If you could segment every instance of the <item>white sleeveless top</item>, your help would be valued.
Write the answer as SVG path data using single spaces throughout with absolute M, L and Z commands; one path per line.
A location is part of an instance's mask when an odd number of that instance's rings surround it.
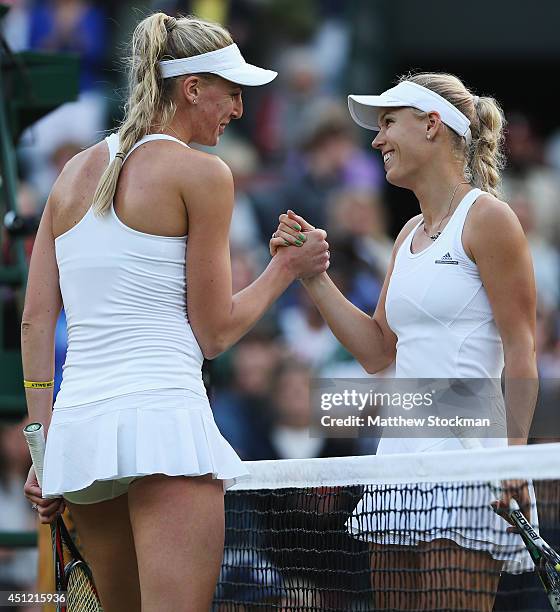
M 483 192 L 479 189 L 472 189 L 462 200 L 437 240 L 418 253 L 411 253 L 412 239 L 422 220 L 414 227 L 398 250 L 386 297 L 386 316 L 389 325 L 398 338 L 396 360 L 396 378 L 500 378 L 504 363 L 503 348 L 486 291 L 482 283 L 477 266 L 466 254 L 462 242 L 462 233 L 466 217 L 471 206 Z
M 185 274 L 186 236 L 168 237 L 148 234 L 132 229 L 121 222 L 112 206 L 103 216 L 96 216 L 90 207 L 80 222 L 55 240 L 56 256 L 59 270 L 60 286 L 67 320 L 68 346 L 61 387 L 53 409 L 78 405 L 139 391 L 159 389 L 186 389 L 198 395 L 206 396 L 201 374 L 203 356 L 188 321 L 186 309 L 186 279 Z M 171 136 L 154 134 L 143 137 L 133 148 L 128 155 L 140 145 L 153 140 L 170 140 L 188 146 Z M 119 149 L 118 133 L 106 138 L 111 163 Z
M 475 263 L 467 256 L 461 241 L 466 217 L 472 205 L 483 192 L 473 188 L 462 200 L 438 239 L 421 252 L 411 253 L 411 242 L 422 221 L 415 226 L 398 250 L 387 293 L 386 314 L 388 324 L 397 336 L 396 378 L 463 378 L 492 379 L 478 398 L 483 403 L 492 402 L 494 420 L 505 429 L 503 398 L 498 384 L 504 364 L 502 344 L 487 295 Z M 411 546 L 438 539 L 449 539 L 464 548 L 488 552 L 492 557 L 503 561 L 503 570 L 512 572 L 529 571 L 533 563 L 520 539 L 506 533 L 507 523 L 490 509 L 490 502 L 498 498 L 491 484 L 475 490 L 459 487 L 448 490 L 428 483 L 417 483 L 412 491 L 408 485 L 379 486 L 374 494 L 361 499 L 347 524 L 350 531 L 362 539 L 376 543 Z M 497 447 L 508 446 L 507 437 L 460 439 L 457 434 L 438 438 L 411 438 L 381 437 L 377 454 L 434 452 L 464 449 L 466 444 L 470 446 Z M 532 525 L 539 527 L 534 492 L 530 484 Z M 390 495 L 392 508 L 387 509 L 386 498 Z
M 418 253 L 411 253 L 411 242 L 422 221 L 417 224 L 403 242 L 396 255 L 394 268 L 389 283 L 386 300 L 386 316 L 389 326 L 397 336 L 395 377 L 408 379 L 429 378 L 443 379 L 454 378 L 500 379 L 504 364 L 503 346 L 494 319 L 490 303 L 476 264 L 467 256 L 462 243 L 462 233 L 468 211 L 477 198 L 484 193 L 479 189 L 473 189 L 465 195 L 437 240 Z M 463 448 L 458 439 L 409 439 L 384 437 L 378 448 L 378 453 L 409 452 Z M 503 400 L 490 383 L 492 393 L 488 397 L 496 400 L 496 411 L 501 422 L 503 415 Z M 479 443 L 483 446 L 508 445 L 505 438 L 480 438 Z
M 55 403 L 46 443 L 42 496 L 50 498 L 85 489 L 97 481 L 118 481 L 108 485 L 121 487 L 121 480 L 152 474 L 193 476 L 211 474 L 227 488 L 248 475 L 247 469 L 217 428 L 202 381 L 201 368 L 203 357 L 187 319 L 185 287 L 185 265 L 186 237 L 164 237 L 135 231 L 121 223 L 112 206 L 103 217 L 97 217 L 90 208 L 79 223 L 56 240 L 56 253 L 67 320 L 69 342 L 61 389 Z M 111 161 L 119 150 L 117 134 L 107 137 Z M 144 137 L 132 150 L 145 142 L 161 139 L 176 141 L 173 137 L 158 134 Z

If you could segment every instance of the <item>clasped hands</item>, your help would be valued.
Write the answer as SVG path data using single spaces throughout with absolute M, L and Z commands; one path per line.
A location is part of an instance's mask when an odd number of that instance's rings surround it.
M 278 228 L 272 235 L 269 246 L 271 256 L 284 258 L 287 266 L 298 279 L 308 279 L 324 272 L 329 268 L 330 262 L 329 244 L 326 240 L 327 235 L 324 230 L 315 228 L 304 219 L 289 209 L 288 212 L 280 215 Z M 283 248 L 285 247 L 297 247 L 295 248 Z

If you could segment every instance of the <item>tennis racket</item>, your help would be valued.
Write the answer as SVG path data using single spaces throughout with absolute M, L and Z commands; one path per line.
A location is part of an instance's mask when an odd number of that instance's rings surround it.
M 536 572 L 542 584 L 554 612 L 560 612 L 560 555 L 545 542 L 531 525 L 524 515 L 515 499 L 511 499 L 509 509 L 492 504 L 491 506 L 495 512 L 516 528 L 524 543 L 534 563 Z M 478 439 L 467 439 L 460 440 L 465 448 L 478 448 L 482 446 Z
M 535 565 L 535 570 L 542 583 L 552 608 L 556 612 L 560 612 L 560 555 L 548 545 L 526 519 L 515 500 L 511 500 L 509 509 L 505 508 L 494 508 L 495 512 L 516 527 Z
M 103 612 L 94 582 L 91 570 L 74 543 L 61 516 L 59 516 L 50 524 L 53 549 L 55 581 L 55 591 L 66 591 L 66 602 L 57 604 L 57 612 Z M 42 423 L 31 423 L 24 428 L 24 434 L 28 444 L 38 482 L 42 488 L 43 466 L 45 447 L 45 441 Z M 65 564 L 65 554 L 69 561 Z

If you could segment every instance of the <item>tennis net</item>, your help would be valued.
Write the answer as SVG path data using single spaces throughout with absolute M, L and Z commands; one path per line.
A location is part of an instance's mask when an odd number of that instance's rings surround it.
M 502 496 L 504 481 L 529 502 L 525 509 L 545 540 L 555 549 L 560 549 L 560 443 L 498 449 L 471 449 L 451 452 L 320 459 L 247 462 L 252 478 L 233 487 L 226 495 L 226 548 L 213 609 L 220 612 L 284 611 L 479 610 L 535 611 L 551 609 L 520 536 L 505 532 L 509 525 L 492 511 L 490 503 Z

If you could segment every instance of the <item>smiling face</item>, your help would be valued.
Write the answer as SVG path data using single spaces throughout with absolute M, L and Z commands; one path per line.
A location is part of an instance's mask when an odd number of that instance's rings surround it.
M 380 130 L 372 143 L 373 148 L 379 150 L 382 156 L 387 182 L 400 187 L 409 187 L 413 178 L 419 173 L 424 165 L 429 159 L 429 143 L 426 136 L 429 123 L 422 114 L 409 107 L 400 107 L 398 108 L 386 108 L 380 109 L 378 119 Z
M 188 95 L 197 102 L 190 105 L 192 112 L 192 129 L 191 140 L 200 144 L 208 146 L 215 146 L 219 141 L 220 137 L 231 120 L 240 118 L 243 113 L 242 90 L 241 86 L 211 74 L 210 78 L 204 78 L 197 77 L 194 89 L 188 88 Z

